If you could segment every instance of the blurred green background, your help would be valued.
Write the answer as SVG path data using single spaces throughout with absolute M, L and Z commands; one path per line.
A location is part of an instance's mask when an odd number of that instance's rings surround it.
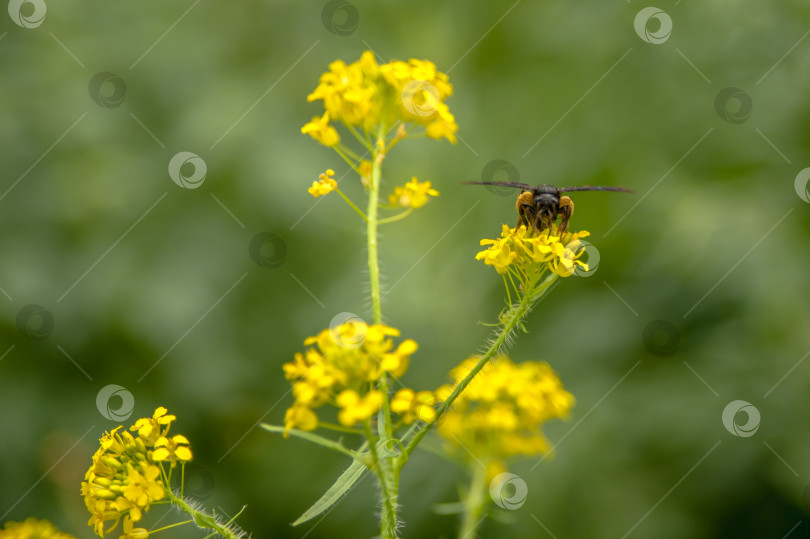
M 362 222 L 335 196 L 315 201 L 305 190 L 324 168 L 347 172 L 340 158 L 298 131 L 321 107 L 305 100 L 330 61 L 353 60 L 371 48 L 381 61 L 425 57 L 449 74 L 456 93 L 448 102 L 460 128 L 458 144 L 421 139 L 400 144 L 385 163 L 384 192 L 414 176 L 432 181 L 442 194 L 409 219 L 383 227 L 382 252 L 385 320 L 421 345 L 403 382 L 420 390 L 440 386 L 450 368 L 479 349 L 502 305 L 503 285 L 496 272 L 473 259 L 480 241 L 515 221 L 513 196 L 459 183 L 479 179 L 490 162 L 503 159 L 528 183 L 624 185 L 637 194 L 577 193 L 573 230 L 588 229 L 601 258 L 596 274 L 561 281 L 529 317 L 525 334 L 510 351 L 514 360 L 548 360 L 579 401 L 569 422 L 548 425 L 547 435 L 558 446 L 554 459 L 522 461 L 511 469 L 527 482 L 528 498 L 506 524 L 488 520 L 481 537 L 810 537 L 810 307 L 810 206 L 798 173 L 810 165 L 810 5 L 805 1 L 659 2 L 660 14 L 633 28 L 643 3 L 632 1 L 407 2 L 121 2 L 49 0 L 40 25 L 26 29 L 0 12 L 0 164 L 0 288 L 0 521 L 45 517 L 82 539 L 92 537 L 78 487 L 102 432 L 117 426 L 97 409 L 96 394 L 109 383 L 122 386 L 134 396 L 133 422 L 163 404 L 179 417 L 175 428 L 189 437 L 195 452 L 192 487 L 206 505 L 231 515 L 248 504 L 239 522 L 256 537 L 375 537 L 374 483 L 367 478 L 324 519 L 295 529 L 289 526 L 348 465 L 345 459 L 298 440 L 285 440 L 255 428 L 260 420 L 280 424 L 291 399 L 280 367 L 340 311 L 370 317 Z M 457 521 L 431 512 L 435 503 L 456 501 L 464 474 L 431 454 L 419 452 L 405 470 L 401 494 L 404 537 L 453 537 Z M 197 189 L 182 189 L 168 177 L 169 160 L 180 151 L 194 152 L 207 164 L 207 176 Z M 749 402 L 762 419 L 754 435 L 735 436 L 723 426 L 723 410 L 735 399 Z M 248 245 L 260 233 L 275 234 L 283 243 L 270 269 L 254 262 Z M 360 201 L 360 183 L 348 178 L 345 191 Z M 166 511 L 156 507 L 145 522 L 155 524 Z M 27 3 L 21 13 L 32 20 L 36 6 Z

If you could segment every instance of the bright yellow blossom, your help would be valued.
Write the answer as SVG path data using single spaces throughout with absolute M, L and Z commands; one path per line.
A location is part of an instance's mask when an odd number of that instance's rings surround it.
M 435 197 L 439 196 L 439 192 L 431 187 L 431 181 L 419 182 L 415 176 L 411 180 L 401 187 L 395 187 L 394 193 L 389 196 L 389 203 L 393 206 L 397 205 L 408 208 L 409 207 L 416 209 L 425 205 L 431 196 Z
M 119 426 L 102 436 L 96 453 L 81 485 L 81 492 L 91 517 L 88 523 L 100 537 L 114 529 L 120 520 L 124 517 L 124 539 L 141 539 L 148 536 L 148 532 L 141 528 L 134 528 L 132 523 L 141 520 L 144 512 L 149 510 L 152 504 L 166 498 L 169 487 L 161 470 L 162 461 L 170 461 L 173 467 L 177 461 L 185 462 L 192 457 L 187 438 L 181 435 L 168 436 L 172 422 L 177 418 L 162 407 L 158 407 L 152 417 L 138 419 L 128 431 Z
M 74 536 L 61 532 L 52 524 L 46 520 L 39 520 L 32 517 L 22 522 L 9 522 L 5 523 L 4 528 L 0 530 L 0 539 L 75 539 Z
M 340 60 L 330 63 L 328 71 L 322 74 L 315 90 L 307 97 L 308 101 L 323 100 L 325 116 L 315 118 L 301 129 L 327 146 L 334 146 L 340 141 L 337 133 L 329 124 L 330 120 L 343 123 L 352 128 L 359 127 L 368 133 L 379 127 L 387 129 L 399 122 L 411 123 L 424 126 L 429 137 L 438 139 L 443 137 L 455 143 L 458 127 L 444 100 L 452 95 L 452 87 L 446 74 L 439 72 L 432 62 L 425 60 L 393 61 L 379 66 L 372 52 L 366 50 L 358 61 L 348 64 Z
M 494 464 L 492 470 L 505 469 L 507 460 L 511 457 L 521 455 L 529 456 L 548 453 L 550 447 L 540 428 L 546 421 L 556 418 L 566 418 L 574 403 L 574 397 L 564 389 L 559 379 L 548 364 L 543 362 L 527 362 L 516 364 L 504 356 L 495 358 L 484 367 L 454 402 L 439 424 L 439 432 L 449 446 L 460 455 L 466 455 L 468 451 L 485 464 Z M 466 376 L 479 359 L 474 357 L 466 360 L 451 371 L 451 378 L 456 385 Z M 444 385 L 435 392 L 443 399 L 452 391 L 453 385 Z
M 337 189 L 337 183 L 333 177 L 335 173 L 333 169 L 328 169 L 319 175 L 319 180 L 314 182 L 308 191 L 313 197 L 317 197 L 325 195 Z
M 548 270 L 562 277 L 567 277 L 573 274 L 578 266 L 587 272 L 588 266 L 579 259 L 583 253 L 580 239 L 591 235 L 586 231 L 575 233 L 568 232 L 562 235 L 556 235 L 556 228 L 536 234 L 528 232 L 524 225 L 515 229 L 503 224 L 501 237 L 494 240 L 484 239 L 479 243 L 483 246 L 488 245 L 487 249 L 478 253 L 475 258 L 493 266 L 499 274 L 505 274 L 512 269 L 516 277 L 531 279 L 534 275 L 538 276 Z
M 352 426 L 375 413 L 379 408 L 380 396 L 374 386 L 384 373 L 398 378 L 407 371 L 411 355 L 418 349 L 415 340 L 405 339 L 397 345 L 393 340 L 401 334 L 398 329 L 381 324 L 368 325 L 358 319 L 351 319 L 346 322 L 324 330 L 315 336 L 308 337 L 303 343 L 310 347 L 302 353 L 296 353 L 293 361 L 282 365 L 285 375 L 292 385 L 292 392 L 295 402 L 285 413 L 285 429 L 298 428 L 302 430 L 312 430 L 317 427 L 318 418 L 314 410 L 325 404 L 331 404 L 341 409 L 339 419 L 343 425 Z
M 436 394 L 430 391 L 424 391 L 416 392 L 409 388 L 403 388 L 392 397 L 390 406 L 392 411 L 400 415 L 405 424 L 411 424 L 417 420 L 428 422 L 434 421 L 436 417 L 436 412 L 435 405 L 440 401 Z
M 336 129 L 329 124 L 329 112 L 320 117 L 315 117 L 301 128 L 302 134 L 308 134 L 317 141 L 328 147 L 336 146 L 340 141 L 340 137 Z
M 378 390 L 371 390 L 362 397 L 355 391 L 350 389 L 346 389 L 339 394 L 336 399 L 336 403 L 341 409 L 338 415 L 338 419 L 342 425 L 351 427 L 362 421 L 367 420 L 379 411 L 382 404 L 382 393 Z
M 170 461 L 172 468 L 176 466 L 177 461 L 186 462 L 192 460 L 192 453 L 189 447 L 189 441 L 184 435 L 176 435 L 170 438 L 164 436 L 159 438 L 155 444 L 155 449 L 152 455 L 152 459 L 157 462 L 162 461 Z

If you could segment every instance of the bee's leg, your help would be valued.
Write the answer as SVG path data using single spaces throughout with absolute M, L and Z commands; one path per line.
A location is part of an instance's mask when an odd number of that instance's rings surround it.
M 533 198 L 531 191 L 524 191 L 517 197 L 516 204 L 516 209 L 519 216 L 516 229 L 523 225 L 529 228 L 530 224 L 530 215 L 534 213 Z
M 560 199 L 559 210 L 560 220 L 560 224 L 558 228 L 558 233 L 561 235 L 566 233 L 568 229 L 568 224 L 569 220 L 573 214 L 574 208 L 574 204 L 569 196 L 562 196 Z

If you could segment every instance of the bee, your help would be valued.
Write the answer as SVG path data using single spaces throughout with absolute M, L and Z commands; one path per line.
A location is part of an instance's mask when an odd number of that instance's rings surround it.
M 604 191 L 634 193 L 634 191 L 621 187 L 589 186 L 576 186 L 559 188 L 553 185 L 545 184 L 534 186 L 517 182 L 463 182 L 467 184 L 504 186 L 522 189 L 516 200 L 516 209 L 519 216 L 516 228 L 522 225 L 533 228 L 534 231 L 538 233 L 550 228 L 553 223 L 560 217 L 558 233 L 563 234 L 567 232 L 568 224 L 574 210 L 574 205 L 570 197 L 561 193 L 577 191 Z

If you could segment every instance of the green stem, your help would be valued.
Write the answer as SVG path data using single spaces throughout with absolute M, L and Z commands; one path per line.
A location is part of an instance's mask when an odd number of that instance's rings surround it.
M 472 468 L 472 477 L 469 490 L 463 504 L 464 508 L 461 527 L 458 534 L 459 539 L 475 539 L 480 524 L 483 519 L 482 516 L 487 505 L 486 468 L 475 461 L 471 466 Z
M 413 212 L 413 208 L 408 208 L 408 209 L 397 215 L 382 219 L 378 220 L 378 224 L 384 224 L 394 222 L 403 219 L 409 215 Z
M 493 356 L 498 352 L 514 329 L 529 312 L 534 301 L 538 299 L 540 294 L 534 294 L 528 295 L 524 294 L 517 305 L 510 309 L 495 339 L 470 372 L 456 386 L 448 397 L 438 409 L 435 421 L 423 424 L 406 446 L 402 456 L 397 464 L 400 468 L 433 426 L 450 407 L 471 381 Z
M 368 221 L 368 217 L 344 194 L 343 194 L 341 190 L 335 187 L 335 191 L 343 198 L 343 200 L 347 202 L 351 208 L 355 210 L 364 220 Z
M 177 496 L 172 491 L 167 491 L 167 494 L 172 503 L 190 516 L 196 525 L 202 529 L 211 530 L 217 533 L 226 539 L 240 539 L 247 536 L 235 531 L 224 525 L 217 521 L 215 517 L 198 510 L 187 503 L 184 499 Z
M 377 134 L 377 139 L 373 152 L 371 180 L 369 186 L 369 198 L 367 216 L 368 261 L 373 323 L 382 324 L 379 260 L 378 255 L 378 209 L 381 183 L 382 163 L 386 156 L 385 137 L 386 131 L 382 126 Z M 381 539 L 396 539 L 397 515 L 398 470 L 394 465 L 392 456 L 387 455 L 378 461 L 379 475 L 382 496 L 381 527 Z M 383 399 L 378 419 L 378 430 L 381 444 L 387 448 L 393 437 L 392 423 L 390 410 L 387 374 L 383 372 L 377 384 Z

